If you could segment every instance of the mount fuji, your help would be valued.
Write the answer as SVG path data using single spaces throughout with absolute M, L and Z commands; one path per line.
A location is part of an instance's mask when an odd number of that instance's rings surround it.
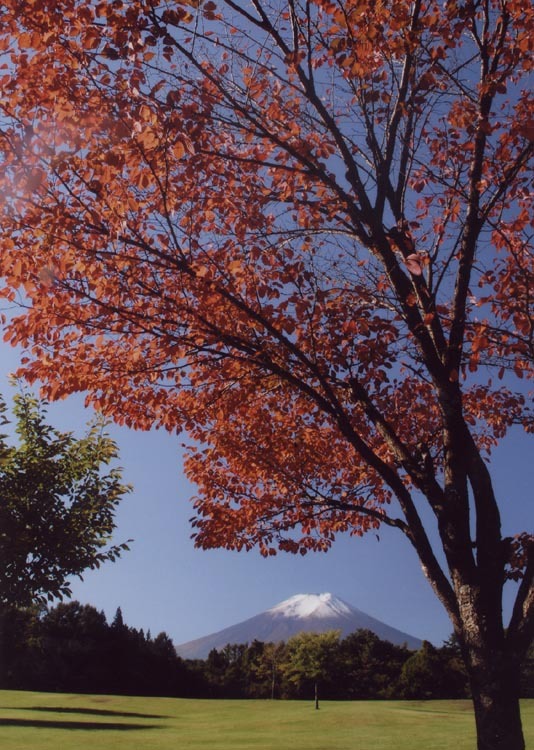
M 250 643 L 255 639 L 265 642 L 275 642 L 284 641 L 300 632 L 324 632 L 330 630 L 340 630 L 342 638 L 359 629 L 369 629 L 380 638 L 398 645 L 406 645 L 411 649 L 418 649 L 423 644 L 420 640 L 396 629 L 366 614 L 330 593 L 320 594 L 298 594 L 251 618 L 212 634 L 177 646 L 175 651 L 184 659 L 205 659 L 213 648 L 219 650 L 230 644 Z

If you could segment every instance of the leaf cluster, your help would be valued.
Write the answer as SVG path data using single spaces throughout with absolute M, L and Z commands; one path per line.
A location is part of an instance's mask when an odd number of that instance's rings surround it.
M 46 422 L 46 405 L 25 391 L 14 397 L 13 417 L 18 443 L 11 445 L 6 435 L 0 437 L 0 604 L 25 606 L 71 595 L 68 578 L 82 575 L 84 570 L 97 568 L 106 561 L 114 561 L 128 548 L 127 544 L 109 544 L 115 526 L 115 513 L 120 500 L 131 488 L 121 482 L 121 469 L 112 466 L 118 456 L 116 445 L 107 434 L 102 420 L 96 420 L 89 428 L 85 436 L 78 439 L 71 433 L 60 432 Z M 9 423 L 6 413 L 6 406 L 3 400 L 0 404 L 4 425 Z
M 534 548 L 531 535 L 505 539 L 488 459 L 495 444 L 519 425 L 531 432 L 533 423 L 526 382 L 533 377 L 531 165 L 534 148 L 531 128 L 533 8 L 518 0 L 347 0 L 343 2 L 254 0 L 246 7 L 231 0 L 203 3 L 57 1 L 53 4 L 8 0 L 0 8 L 0 52 L 3 56 L 0 161 L 3 296 L 21 308 L 8 327 L 6 339 L 27 349 L 22 372 L 55 399 L 82 389 L 96 408 L 121 423 L 143 429 L 158 426 L 190 437 L 186 473 L 198 485 L 193 532 L 197 546 L 247 549 L 257 544 L 263 555 L 328 549 L 338 533 L 360 534 L 386 523 L 406 535 L 477 673 L 482 641 L 487 661 L 517 665 L 534 634 Z M 521 579 L 508 629 L 502 621 L 502 589 L 509 574 Z

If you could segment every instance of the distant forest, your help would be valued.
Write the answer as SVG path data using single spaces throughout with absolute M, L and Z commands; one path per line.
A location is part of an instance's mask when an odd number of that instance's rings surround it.
M 45 691 L 167 696 L 180 697 L 312 699 L 316 682 L 322 699 L 427 699 L 468 697 L 467 680 L 458 649 L 452 638 L 439 649 L 425 641 L 419 651 L 412 651 L 380 639 L 369 630 L 360 630 L 341 640 L 337 632 L 298 635 L 279 645 L 254 641 L 249 644 L 230 644 L 220 651 L 212 651 L 206 660 L 183 660 L 177 655 L 170 637 L 163 632 L 154 637 L 149 633 L 126 626 L 119 607 L 111 623 L 94 607 L 74 601 L 43 609 L 8 609 L 0 613 L 0 688 Z M 534 697 L 534 653 L 532 649 L 523 669 L 522 697 Z

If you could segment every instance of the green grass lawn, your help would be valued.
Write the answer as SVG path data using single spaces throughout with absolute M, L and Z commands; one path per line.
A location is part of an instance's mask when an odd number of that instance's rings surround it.
M 470 703 L 466 701 L 390 702 L 323 702 L 319 711 L 315 710 L 312 702 L 282 701 L 224 701 L 54 694 L 8 691 L 0 691 L 0 747 L 4 750 L 173 750 L 189 749 L 232 750 L 241 748 L 255 750 L 473 750 L 475 746 L 474 723 Z M 527 747 L 534 747 L 534 700 L 523 702 L 523 718 Z

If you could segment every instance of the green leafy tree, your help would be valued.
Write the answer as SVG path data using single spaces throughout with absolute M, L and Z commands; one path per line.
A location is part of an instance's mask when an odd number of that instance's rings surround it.
M 208 687 L 208 694 L 212 697 L 218 697 L 222 695 L 226 684 L 226 675 L 229 665 L 227 652 L 212 649 L 209 653 L 205 664 L 204 673 Z
M 470 697 L 470 692 L 468 676 L 462 657 L 461 648 L 457 638 L 453 632 L 450 637 L 445 641 L 439 651 L 442 663 L 444 686 L 444 698 L 463 698 Z
M 303 697 L 313 685 L 315 700 L 315 707 L 319 709 L 319 686 L 335 679 L 336 667 L 339 651 L 339 631 L 328 631 L 324 633 L 300 633 L 289 639 L 286 645 L 285 661 L 281 666 L 286 683 L 296 688 L 298 697 Z
M 360 629 L 344 638 L 340 645 L 341 658 L 343 666 L 341 678 L 338 683 L 341 693 L 339 697 L 354 699 L 387 698 L 396 697 L 395 690 L 404 664 L 410 656 L 410 650 L 381 639 L 372 631 L 365 629 Z
M 25 606 L 70 595 L 69 578 L 82 575 L 84 570 L 98 568 L 104 561 L 114 561 L 128 548 L 127 544 L 110 545 L 110 539 L 115 527 L 115 512 L 121 497 L 131 489 L 121 481 L 121 469 L 109 467 L 117 457 L 117 446 L 107 434 L 101 419 L 90 425 L 87 434 L 78 440 L 71 433 L 61 432 L 46 423 L 46 405 L 27 393 L 16 395 L 13 411 L 19 442 L 16 446 L 9 445 L 5 435 L 0 435 L 0 608 L 12 605 Z M 0 415 L 4 426 L 10 421 L 6 416 L 6 403 L 0 398 Z
M 534 635 L 534 540 L 530 528 L 514 527 L 513 486 L 500 493 L 489 458 L 493 447 L 520 424 L 532 432 L 534 421 L 525 381 L 534 376 L 533 253 L 531 214 L 533 4 L 520 0 L 207 0 L 124 2 L 120 0 L 4 0 L 0 5 L 0 244 L 1 294 L 12 304 L 22 297 L 26 307 L 10 321 L 6 338 L 28 350 L 24 373 L 55 398 L 85 389 L 92 404 L 121 423 L 146 429 L 158 426 L 190 435 L 185 471 L 196 484 L 195 539 L 198 546 L 243 549 L 257 545 L 263 554 L 327 550 L 342 531 L 356 536 L 385 524 L 395 529 L 413 549 L 460 642 L 474 701 L 479 750 L 525 750 L 518 699 L 519 667 Z M 503 620 L 503 597 L 508 578 L 520 580 L 507 622 Z
M 403 666 L 400 681 L 400 686 L 402 697 L 410 699 L 438 699 L 451 696 L 451 690 L 458 689 L 453 683 L 451 687 L 451 675 L 454 671 L 447 653 L 440 651 L 427 641 L 423 641 L 422 647 L 409 658 Z M 456 679 L 461 678 L 461 674 L 457 673 Z M 461 681 L 465 684 L 465 678 Z
M 250 645 L 248 651 L 248 672 L 249 676 L 248 697 L 257 698 L 275 698 L 280 696 L 280 665 L 284 658 L 285 646 L 284 642 L 272 643 L 264 643 L 255 639 Z
M 235 698 L 243 696 L 247 693 L 247 686 L 249 681 L 248 666 L 248 648 L 246 644 L 227 644 L 224 648 L 222 652 L 226 662 L 223 691 L 224 697 Z

